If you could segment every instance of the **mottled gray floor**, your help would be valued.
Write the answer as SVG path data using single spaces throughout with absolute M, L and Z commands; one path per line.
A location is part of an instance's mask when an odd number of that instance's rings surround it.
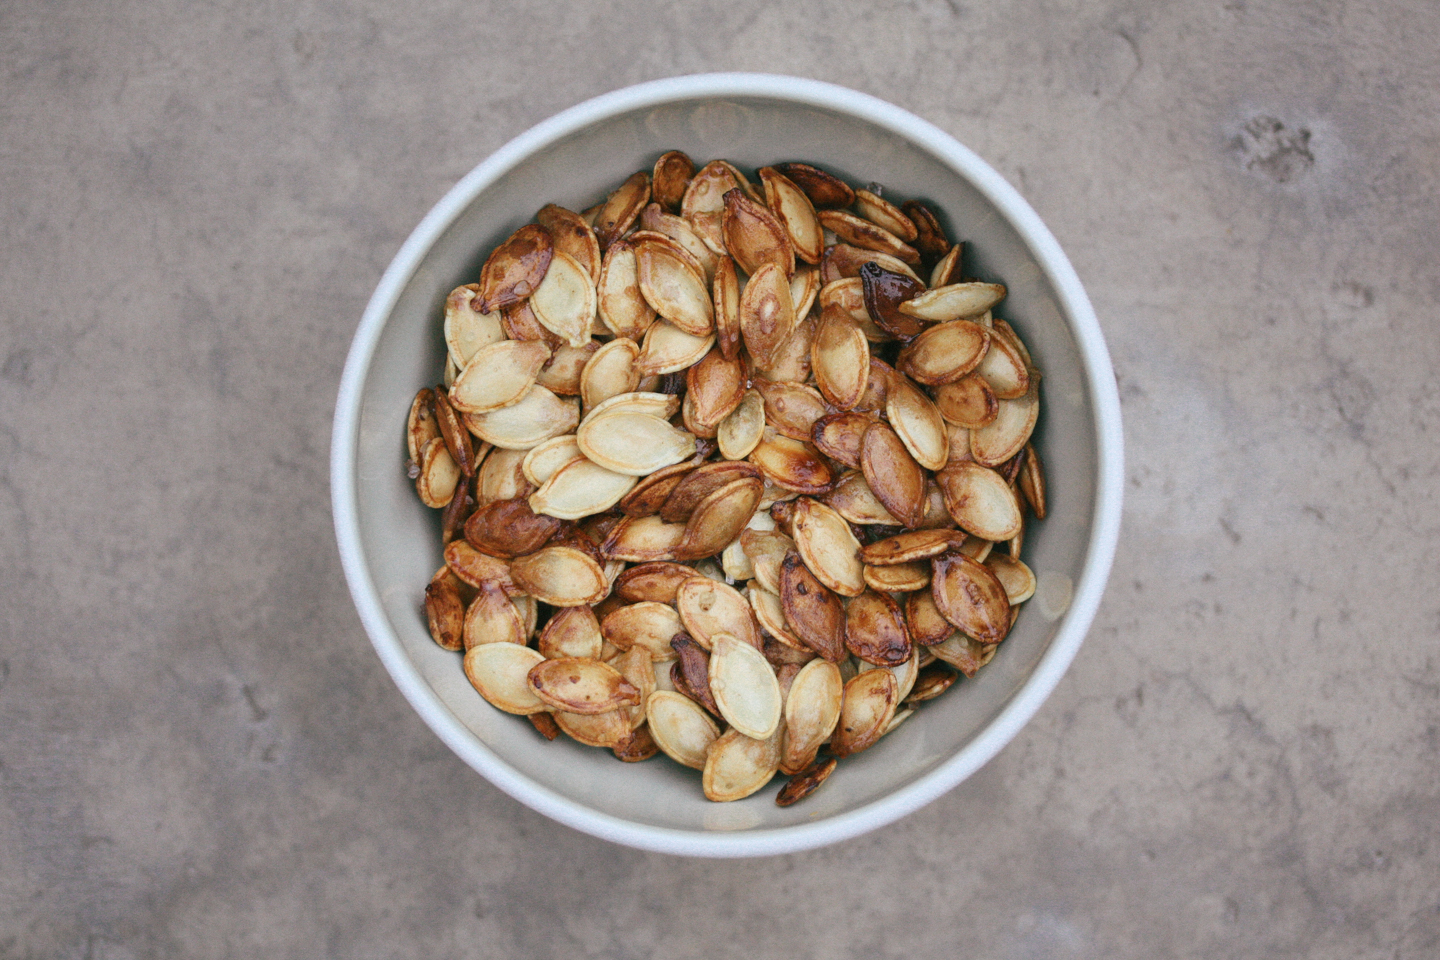
M 1440 504 L 1440 317 L 1440 6 L 1426 0 L 1313 0 L 719 3 L 343 3 L 117 4 L 14 0 L 0 11 L 0 583 L 0 958 L 594 957 L 1405 958 L 1440 956 Z M 343 585 L 331 531 L 326 460 L 334 392 L 349 339 L 379 274 L 428 206 L 489 151 L 556 110 L 633 81 L 714 69 L 760 69 L 822 78 L 891 99 L 946 128 L 999 168 L 1046 218 L 1087 284 L 1115 356 L 1130 444 L 1124 536 L 1108 596 L 1073 669 L 1032 724 L 980 774 L 913 817 L 841 848 L 748 862 L 686 861 L 614 847 L 558 826 L 503 796 L 458 761 L 411 712 L 371 651 Z

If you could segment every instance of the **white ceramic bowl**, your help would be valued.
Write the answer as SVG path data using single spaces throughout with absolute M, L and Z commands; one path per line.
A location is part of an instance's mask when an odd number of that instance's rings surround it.
M 716 856 L 774 855 L 836 842 L 891 822 L 947 792 L 997 753 L 1036 711 L 1074 657 L 1097 609 L 1117 541 L 1122 485 L 1122 437 L 1116 385 L 1100 329 L 1073 267 L 1035 213 L 995 171 L 946 133 L 892 104 L 834 85 L 774 75 L 718 74 L 667 79 L 620 90 L 569 109 L 517 137 L 465 176 L 423 219 L 385 272 L 363 316 L 343 374 L 332 440 L 333 507 L 342 562 L 360 617 L 383 663 L 416 711 L 463 760 L 512 797 L 565 824 L 608 840 L 672 854 Z M 745 801 L 717 805 L 702 798 L 698 773 L 661 758 L 624 765 L 605 752 L 561 740 L 546 743 L 523 719 L 503 714 L 482 701 L 463 676 L 459 655 L 441 650 L 429 637 L 422 607 L 423 587 L 441 564 L 437 512 L 422 507 L 404 471 L 403 424 L 416 389 L 439 380 L 445 355 L 440 320 L 444 298 L 455 285 L 475 281 L 486 252 L 548 202 L 584 209 L 668 149 L 681 149 L 700 162 L 723 157 L 747 168 L 788 160 L 810 161 L 858 183 L 880 180 L 892 196 L 928 198 L 942 212 L 949 235 L 966 241 L 968 271 L 1007 284 L 1010 294 L 999 312 L 1016 326 L 1044 375 L 1037 443 L 1048 475 L 1050 516 L 1027 532 L 1025 557 L 1042 583 L 994 660 L 865 753 L 843 762 L 824 787 L 798 805 L 780 809 L 772 800 L 783 778 Z

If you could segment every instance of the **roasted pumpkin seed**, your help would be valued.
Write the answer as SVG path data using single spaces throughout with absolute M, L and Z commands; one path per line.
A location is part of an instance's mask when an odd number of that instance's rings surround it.
M 846 607 L 845 628 L 845 645 L 850 652 L 863 661 L 887 667 L 902 664 L 912 656 L 912 645 L 900 607 L 889 595 L 867 590 L 852 599 Z
M 732 727 L 713 742 L 709 748 L 702 776 L 702 789 L 707 799 L 719 802 L 739 800 L 754 793 L 766 785 L 778 770 L 780 749 L 775 737 L 757 740 Z
M 1004 586 L 989 568 L 956 550 L 933 558 L 932 591 L 936 605 L 943 617 L 968 636 L 982 643 L 997 643 L 1003 640 L 1010 627 L 1010 604 Z
M 519 228 L 503 243 L 494 250 L 482 268 L 478 308 L 481 313 L 490 313 L 528 299 L 540 285 L 549 266 L 554 250 L 553 242 L 548 231 L 539 225 L 528 224 Z
M 790 550 L 782 562 L 780 572 L 780 603 L 785 622 L 802 642 L 826 660 L 838 663 L 845 655 L 844 635 L 845 621 L 845 607 L 839 597 L 813 574 L 795 550 Z
M 937 287 L 909 299 L 898 306 L 899 311 L 911 317 L 930 322 L 941 322 L 976 317 L 998 304 L 1005 296 L 1006 290 L 1003 285 L 974 281 Z
M 521 715 L 535 713 L 551 709 L 546 703 L 535 696 L 527 681 L 529 670 L 544 659 L 539 652 L 516 643 L 483 643 L 470 648 L 464 656 L 463 667 L 467 678 L 485 700 L 504 712 Z
M 682 765 L 698 770 L 703 770 L 710 745 L 720 736 L 720 730 L 704 709 L 683 694 L 670 691 L 658 691 L 649 698 L 647 705 L 648 725 L 656 743 L 665 754 Z
M 843 759 L 870 747 L 881 737 L 895 713 L 898 703 L 898 686 L 894 675 L 888 670 L 872 670 L 859 673 L 845 684 L 840 716 L 829 746 L 836 756 Z
M 1020 505 L 1015 490 L 994 470 L 976 463 L 959 462 L 948 466 L 935 476 L 944 495 L 947 510 L 961 528 L 977 537 L 993 541 L 1008 540 L 1019 532 L 1021 521 Z
M 597 239 L 602 249 L 607 248 L 610 244 L 624 235 L 637 218 L 650 198 L 650 178 L 646 172 L 640 171 L 628 178 L 601 206 L 595 217 L 594 228 Z
M 653 661 L 658 662 L 674 656 L 670 642 L 672 637 L 683 630 L 683 626 L 676 611 L 668 605 L 644 600 L 613 611 L 601 621 L 601 632 L 604 639 L 623 651 L 638 645 L 649 651 Z
M 847 522 L 831 508 L 807 496 L 796 501 L 792 522 L 792 529 L 797 550 L 807 566 L 823 584 L 843 596 L 855 597 L 864 592 L 863 566 L 859 556 L 860 546 Z

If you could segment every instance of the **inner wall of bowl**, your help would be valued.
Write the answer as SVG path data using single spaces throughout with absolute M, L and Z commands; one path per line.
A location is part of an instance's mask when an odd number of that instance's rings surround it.
M 1091 406 L 1077 345 L 1052 287 L 1023 240 L 984 196 L 950 166 L 899 136 L 842 113 L 753 96 L 720 101 L 680 101 L 599 122 L 542 149 L 481 193 L 440 237 L 404 288 L 381 334 L 363 389 L 356 487 L 365 554 L 386 615 L 415 667 L 464 729 L 518 774 L 604 814 L 653 827 L 720 831 L 791 826 L 857 810 L 925 776 L 969 744 L 1015 694 L 1053 639 L 1089 544 L 1097 471 Z M 422 606 L 423 587 L 442 564 L 437 513 L 421 506 L 405 473 L 404 423 L 416 389 L 441 379 L 445 355 L 441 321 L 444 296 L 458 284 L 475 282 L 487 252 L 549 201 L 577 210 L 592 206 L 636 169 L 647 169 L 667 149 L 682 149 L 698 162 L 725 157 L 745 169 L 788 160 L 812 161 L 858 184 L 877 181 L 896 202 L 918 196 L 942 210 L 949 236 L 967 241 L 966 272 L 1006 283 L 1010 295 L 996 312 L 1015 326 L 1044 374 L 1038 446 L 1048 474 L 1050 518 L 1027 531 L 1024 557 L 1046 584 L 1046 596 L 1030 601 L 994 660 L 973 680 L 963 680 L 866 753 L 844 762 L 824 788 L 799 805 L 780 809 L 770 800 L 783 778 L 744 803 L 712 804 L 701 795 L 699 774 L 660 757 L 642 764 L 621 764 L 608 753 L 564 740 L 545 743 L 524 719 L 503 714 L 486 704 L 464 679 L 460 655 L 441 650 L 429 637 Z

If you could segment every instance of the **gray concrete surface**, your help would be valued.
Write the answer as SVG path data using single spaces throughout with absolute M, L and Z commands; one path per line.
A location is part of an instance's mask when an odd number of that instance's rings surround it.
M 0 613 L 0 958 L 581 957 L 1404 958 L 1440 956 L 1440 504 L 1440 316 L 1440 6 L 1426 0 L 1011 1 L 616 3 L 86 3 L 14 0 L 0 9 Z M 413 716 L 374 656 L 348 600 L 331 535 L 326 463 L 333 398 L 346 347 L 371 288 L 409 230 L 455 180 L 504 141 L 559 109 L 629 82 L 712 69 L 764 69 L 832 80 L 890 99 L 943 126 L 999 168 L 1046 218 L 1087 284 L 1112 347 L 1127 416 L 1128 492 L 1122 548 L 1100 616 L 1072 671 L 1031 725 L 974 779 L 884 832 L 820 852 L 747 862 L 687 861 L 618 848 L 560 827 L 511 801 L 467 769 Z

